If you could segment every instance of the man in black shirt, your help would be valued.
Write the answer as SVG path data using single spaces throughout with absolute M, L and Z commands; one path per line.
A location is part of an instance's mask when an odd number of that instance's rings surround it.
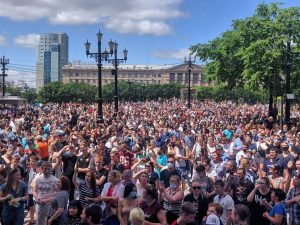
M 121 173 L 123 173 L 124 169 L 124 165 L 120 163 L 119 159 L 119 155 L 117 149 L 112 149 L 111 154 L 110 152 L 111 161 L 110 170 L 117 170 Z
M 78 173 L 78 178 L 82 180 L 86 179 L 85 178 L 85 174 L 90 170 L 89 167 L 90 161 L 92 157 L 88 150 L 87 144 L 85 142 L 80 145 L 80 150 L 82 154 L 77 158 L 76 167 L 75 169 Z
M 254 188 L 254 184 L 252 183 L 247 179 L 245 179 L 246 172 L 245 171 L 243 168 L 238 168 L 236 174 L 232 179 L 228 181 L 229 183 L 229 188 L 228 192 L 229 192 L 233 199 L 235 204 L 241 204 L 248 205 L 247 198 L 247 197 L 251 192 Z
M 201 184 L 200 180 L 195 179 L 192 181 L 191 188 L 191 193 L 187 195 L 184 199 L 184 202 L 190 202 L 194 204 L 196 210 L 195 221 L 196 224 L 200 224 L 206 214 L 206 212 L 208 208 L 208 200 L 205 196 L 205 193 L 203 193 Z

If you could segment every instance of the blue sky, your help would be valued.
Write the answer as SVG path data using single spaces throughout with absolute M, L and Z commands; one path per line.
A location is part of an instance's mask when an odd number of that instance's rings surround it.
M 189 53 L 188 49 L 192 44 L 205 43 L 218 36 L 224 31 L 231 28 L 232 20 L 252 16 L 257 5 L 263 1 L 257 0 L 127 0 L 17 0 L 0 0 L 0 54 L 10 59 L 8 75 L 8 80 L 24 79 L 34 84 L 35 78 L 36 44 L 40 33 L 65 32 L 69 37 L 69 61 L 80 60 L 84 62 L 93 62 L 93 58 L 87 60 L 83 43 L 88 39 L 92 43 L 91 51 L 96 50 L 96 34 L 100 28 L 103 35 L 103 41 L 102 48 L 108 47 L 107 43 L 111 38 L 119 43 L 119 53 L 126 47 L 128 51 L 128 64 L 175 64 L 183 62 L 184 58 Z M 280 0 L 285 4 L 281 7 L 300 6 L 300 0 Z M 273 1 L 264 1 L 267 4 Z

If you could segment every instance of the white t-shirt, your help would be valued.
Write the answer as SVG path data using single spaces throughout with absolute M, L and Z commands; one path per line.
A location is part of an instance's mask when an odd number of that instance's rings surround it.
M 58 179 L 55 176 L 51 175 L 47 178 L 42 174 L 43 175 L 36 176 L 34 180 L 33 181 L 35 184 L 36 189 L 37 193 L 37 198 L 40 199 L 45 199 L 54 197 L 54 196 L 56 193 Z
M 234 202 L 232 198 L 227 194 L 225 194 L 225 195 L 221 197 L 218 195 L 217 194 L 214 198 L 214 203 L 217 203 L 223 206 L 223 213 L 220 218 L 220 219 L 224 225 L 225 224 L 227 223 L 227 211 L 229 210 L 233 210 L 234 208 Z

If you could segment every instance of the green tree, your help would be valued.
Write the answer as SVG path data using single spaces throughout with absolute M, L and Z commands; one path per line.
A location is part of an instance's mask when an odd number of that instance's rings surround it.
M 97 92 L 97 88 L 94 86 L 88 84 L 82 83 L 76 83 L 64 84 L 61 82 L 53 82 L 46 85 L 39 91 L 38 96 L 38 100 L 42 102 L 59 102 L 57 103 L 66 102 L 80 102 L 91 103 L 95 101 Z
M 235 86 L 242 86 L 247 85 L 253 89 L 262 88 L 273 91 L 276 78 L 276 76 L 284 76 L 286 68 L 286 43 L 290 35 L 293 43 L 300 43 L 300 36 L 298 35 L 300 28 L 300 7 L 280 8 L 280 3 L 275 3 L 267 4 L 263 3 L 258 5 L 253 16 L 244 19 L 234 20 L 231 29 L 223 33 L 218 37 L 204 44 L 200 43 L 191 47 L 192 51 L 197 53 L 197 56 L 206 63 L 204 68 L 206 76 L 217 83 L 226 83 L 231 88 Z M 299 66 L 293 66 L 292 83 L 297 85 L 297 74 L 299 70 Z M 291 29 L 289 31 L 289 25 L 291 25 Z

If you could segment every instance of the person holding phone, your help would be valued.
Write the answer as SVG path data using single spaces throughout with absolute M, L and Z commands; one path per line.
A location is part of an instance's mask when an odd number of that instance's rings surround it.
M 263 213 L 268 210 L 271 210 L 271 205 L 270 207 L 269 202 L 271 202 L 271 196 L 272 190 L 270 187 L 270 182 L 268 178 L 269 177 L 261 177 L 257 182 L 252 192 L 248 195 L 247 200 L 249 202 L 250 216 L 250 224 L 269 225 L 271 222 L 267 219 L 263 217 Z

